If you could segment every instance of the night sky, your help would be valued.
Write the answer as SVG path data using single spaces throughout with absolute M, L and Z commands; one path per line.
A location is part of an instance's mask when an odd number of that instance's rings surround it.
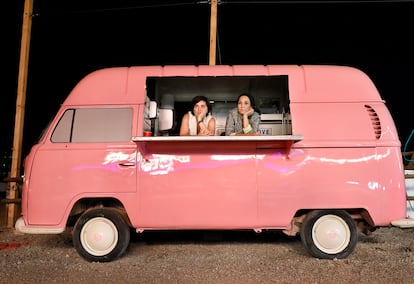
M 217 64 L 328 64 L 354 66 L 367 73 L 375 83 L 386 102 L 396 123 L 403 147 L 414 127 L 412 116 L 414 45 L 414 1 L 306 1 L 223 1 L 218 6 Z M 200 5 L 195 1 L 71 0 L 34 0 L 34 13 L 32 28 L 23 142 L 23 156 L 28 152 L 70 91 L 83 76 L 97 69 L 116 66 L 185 64 L 209 65 L 210 6 L 206 3 Z M 22 21 L 24 0 L 15 0 L 4 10 L 2 42 L 3 71 L 0 101 L 0 151 L 11 151 L 13 140 Z

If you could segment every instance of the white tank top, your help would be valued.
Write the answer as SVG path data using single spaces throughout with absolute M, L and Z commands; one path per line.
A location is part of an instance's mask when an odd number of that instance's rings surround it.
M 197 121 L 195 115 L 192 114 L 191 111 L 188 112 L 189 116 L 189 135 L 197 135 Z M 212 117 L 209 113 L 203 120 L 203 122 L 207 127 L 209 122 Z

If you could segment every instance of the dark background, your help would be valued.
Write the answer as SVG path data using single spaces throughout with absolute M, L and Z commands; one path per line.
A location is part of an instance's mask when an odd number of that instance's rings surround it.
M 351 66 L 361 69 L 373 80 L 387 104 L 395 121 L 404 148 L 414 126 L 412 116 L 414 45 L 414 1 L 219 1 L 218 14 L 217 64 L 330 64 Z M 23 143 L 23 158 L 38 138 L 65 98 L 78 81 L 87 74 L 97 69 L 116 66 L 186 64 L 209 65 L 210 6 L 206 1 L 199 3 L 195 1 L 85 0 L 34 0 L 34 5 L 28 75 Z M 2 26 L 2 85 L 0 99 L 0 153 L 11 151 L 13 143 L 20 47 L 24 0 L 10 0 L 3 9 Z

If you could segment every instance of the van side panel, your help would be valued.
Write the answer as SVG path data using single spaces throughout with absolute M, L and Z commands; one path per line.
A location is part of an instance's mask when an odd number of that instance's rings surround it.
M 70 211 L 69 204 L 83 197 L 100 195 L 109 196 L 122 192 L 136 192 L 136 144 L 131 141 L 120 142 L 66 143 L 52 143 L 49 138 L 45 140 L 32 155 L 35 155 L 30 168 L 25 173 L 27 180 L 26 186 L 31 189 L 26 193 L 31 206 L 28 207 L 28 222 L 32 225 L 46 224 L 55 225 L 65 222 L 63 213 Z M 65 112 L 63 107 L 60 113 Z
M 357 146 L 358 147 L 362 145 L 366 146 L 375 147 L 375 135 L 369 114 L 362 102 L 349 102 L 339 103 L 335 102 L 313 103 L 296 102 L 291 104 L 292 128 L 293 133 L 300 133 L 304 136 L 304 140 L 300 142 L 302 145 L 330 147 L 343 146 L 345 145 L 349 147 Z
M 265 158 L 259 162 L 258 180 L 259 190 L 259 211 L 260 219 L 264 226 L 272 224 L 283 227 L 287 225 L 297 210 L 304 209 L 339 208 L 363 208 L 367 204 L 366 200 L 372 200 L 384 198 L 377 185 L 377 164 L 375 152 L 375 148 L 331 148 L 328 152 L 326 148 L 294 147 L 287 158 L 271 150 L 261 151 Z
M 139 210 L 137 222 L 131 221 L 140 228 L 243 228 L 255 226 L 257 219 L 257 197 L 255 143 L 226 143 L 190 142 L 177 143 L 153 142 L 143 145 L 144 142 L 138 142 L 138 148 L 142 149 L 140 157 L 139 196 Z
M 291 101 L 296 103 L 296 101 L 317 103 L 322 102 L 377 102 L 382 101 L 378 92 L 375 86 L 371 80 L 366 74 L 359 70 L 351 67 L 339 66 L 331 66 L 327 69 L 326 66 L 318 66 L 306 65 L 301 67 L 304 73 L 305 93 L 291 94 Z M 297 84 L 299 82 L 293 82 L 293 84 Z
M 290 180 L 289 188 L 297 189 L 297 208 L 328 208 L 362 208 L 368 211 L 376 226 L 389 225 L 391 220 L 403 218 L 405 209 L 401 205 L 405 197 L 404 180 L 402 166 L 400 144 L 395 126 L 391 116 L 373 83 L 365 74 L 352 68 L 334 67 L 328 70 L 320 66 L 303 66 L 305 81 L 304 92 L 290 93 L 291 99 L 292 133 L 303 134 L 304 139 L 293 146 L 290 158 L 302 157 L 303 162 L 298 163 L 300 170 L 295 170 L 291 175 L 299 177 Z M 300 181 L 297 185 L 294 181 Z
M 389 226 L 390 220 L 397 220 L 406 217 L 406 206 L 402 206 L 401 204 L 406 203 L 406 193 L 404 171 L 400 147 L 377 147 L 378 169 L 379 182 L 378 186 L 383 196 L 382 198 L 378 198 L 378 202 L 372 202 L 373 205 L 378 207 L 369 210 L 378 226 Z

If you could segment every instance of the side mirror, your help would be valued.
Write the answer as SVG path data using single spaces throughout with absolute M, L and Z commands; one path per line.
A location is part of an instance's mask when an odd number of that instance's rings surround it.
M 148 105 L 149 109 L 148 110 L 148 118 L 156 118 L 157 112 L 157 102 L 155 101 L 150 101 Z
M 173 125 L 173 110 L 171 109 L 158 109 L 158 127 L 160 131 L 166 131 L 172 129 Z

